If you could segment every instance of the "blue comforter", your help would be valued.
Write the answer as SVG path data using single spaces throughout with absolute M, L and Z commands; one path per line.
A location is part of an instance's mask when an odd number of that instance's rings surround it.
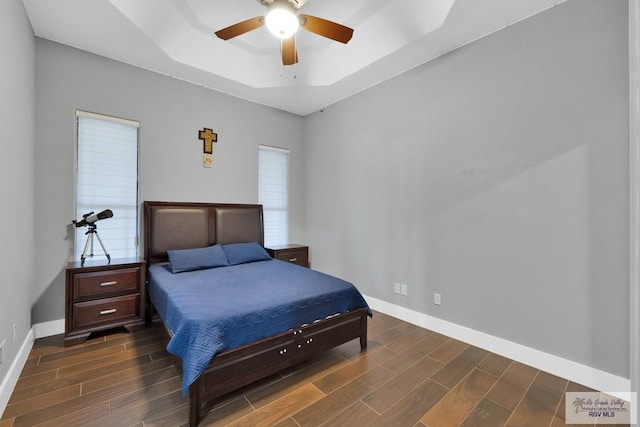
M 352 284 L 337 278 L 309 269 L 277 260 L 268 260 L 232 266 L 172 274 L 164 264 L 152 265 L 149 269 L 149 297 L 172 336 L 167 348 L 169 352 L 182 358 L 183 364 L 183 394 L 187 392 L 188 388 L 206 368 L 213 356 L 221 352 L 301 326 L 337 313 L 341 313 L 367 306 L 361 294 Z

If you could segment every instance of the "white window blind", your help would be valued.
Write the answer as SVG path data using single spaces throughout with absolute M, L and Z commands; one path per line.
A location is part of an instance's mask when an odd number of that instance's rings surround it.
M 98 213 L 109 208 L 113 213 L 113 217 L 94 222 L 100 237 L 112 259 L 137 256 L 138 252 L 137 224 L 138 220 L 138 122 L 131 121 L 89 113 L 77 111 L 77 159 L 76 182 L 76 218 L 81 220 L 83 215 L 92 212 Z M 84 249 L 87 238 L 88 226 L 76 228 L 75 251 L 75 259 L 79 260 Z M 97 238 L 94 238 L 93 253 L 95 258 L 104 257 L 104 253 Z
M 287 244 L 288 240 L 288 150 L 264 146 L 260 145 L 259 150 L 259 203 L 263 205 L 265 246 Z

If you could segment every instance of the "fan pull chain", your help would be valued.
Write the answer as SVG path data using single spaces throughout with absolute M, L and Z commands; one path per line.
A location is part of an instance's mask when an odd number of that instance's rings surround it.
M 297 64 L 294 64 L 294 70 L 292 78 L 295 80 L 296 78 L 297 80 Z M 285 78 L 284 71 L 284 65 L 281 65 L 280 77 L 283 78 Z
M 296 45 L 295 56 L 294 70 L 294 74 L 293 78 L 296 79 L 297 79 L 297 66 L 298 62 L 297 49 L 297 34 L 294 34 L 294 39 L 296 42 L 295 47 Z
M 294 56 L 295 54 L 294 70 L 293 79 L 297 79 L 297 66 L 298 62 L 297 57 L 297 34 L 294 33 L 293 38 L 294 36 L 295 46 L 296 47 L 295 49 Z
M 285 78 L 285 72 L 284 74 L 285 68 L 284 64 L 281 64 L 280 71 L 280 73 L 279 74 L 281 78 Z M 296 63 L 292 66 L 294 67 L 293 72 L 293 76 L 292 76 L 294 80 L 297 79 L 297 63 Z
M 280 77 L 283 78 L 284 78 L 285 65 L 280 60 L 281 65 L 280 70 Z M 281 59 L 284 51 L 283 46 L 283 44 L 281 42 L 280 47 L 280 55 Z

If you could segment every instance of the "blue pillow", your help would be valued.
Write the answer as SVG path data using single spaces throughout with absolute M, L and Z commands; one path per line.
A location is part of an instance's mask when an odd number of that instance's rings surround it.
M 167 250 L 172 273 L 176 273 L 217 267 L 228 266 L 229 262 L 225 254 L 220 245 L 193 249 L 171 250 Z
M 235 265 L 239 264 L 272 259 L 263 247 L 257 243 L 240 243 L 234 244 L 221 245 L 226 255 L 230 265 Z

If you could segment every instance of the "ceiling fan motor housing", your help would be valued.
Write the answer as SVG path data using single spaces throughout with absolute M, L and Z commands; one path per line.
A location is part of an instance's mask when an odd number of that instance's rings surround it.
M 309 0 L 257 0 L 258 2 L 267 7 L 271 6 L 277 3 L 287 3 L 291 5 L 296 10 L 302 7 Z

